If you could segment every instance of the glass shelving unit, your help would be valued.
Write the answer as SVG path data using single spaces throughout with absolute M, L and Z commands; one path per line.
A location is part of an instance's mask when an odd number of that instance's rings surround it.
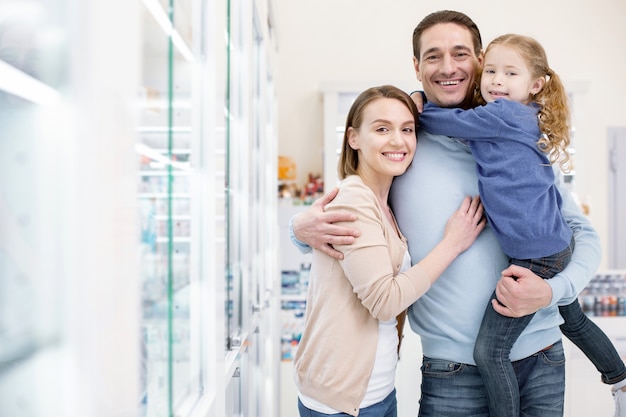
M 275 181 L 276 163 L 275 101 L 270 62 L 275 47 L 268 35 L 269 3 L 263 0 L 140 0 L 134 1 L 0 0 L 0 290 L 0 416 L 28 417 L 33 415 L 167 417 L 274 415 L 279 393 L 271 389 L 278 376 L 278 334 L 271 286 L 278 282 L 276 267 Z
M 141 84 L 138 89 L 139 99 L 139 125 L 137 130 L 138 196 L 140 219 L 140 262 L 142 297 L 142 317 L 140 337 L 142 361 L 141 375 L 142 389 L 139 401 L 144 417 L 172 416 L 185 408 L 187 403 L 197 401 L 201 394 L 199 379 L 206 369 L 193 369 L 192 364 L 200 363 L 192 355 L 203 338 L 192 338 L 192 323 L 200 318 L 192 317 L 193 295 L 190 289 L 194 280 L 208 279 L 192 274 L 192 232 L 197 223 L 192 214 L 193 199 L 198 197 L 191 192 L 192 172 L 197 168 L 193 162 L 193 142 L 196 138 L 192 121 L 192 74 L 194 62 L 197 58 L 193 52 L 192 0 L 144 0 L 142 18 L 143 39 Z
M 72 243 L 72 238 L 63 232 L 67 230 L 68 191 L 61 166 L 56 159 L 64 148 L 63 127 L 69 120 L 62 92 L 69 85 L 69 49 L 66 24 L 69 16 L 58 11 L 65 7 L 65 1 L 32 1 L 25 3 L 0 1 L 0 381 L 0 415 L 20 416 L 27 412 L 37 415 L 49 407 L 60 409 L 60 403 L 55 397 L 63 394 L 63 387 L 51 385 L 47 387 L 47 393 L 40 388 L 51 376 L 60 374 L 55 364 L 64 338 L 63 320 L 65 290 L 63 283 L 65 260 L 62 251 L 63 246 Z

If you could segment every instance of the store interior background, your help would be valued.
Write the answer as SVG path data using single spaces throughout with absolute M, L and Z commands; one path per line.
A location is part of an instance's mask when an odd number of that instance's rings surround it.
M 291 269 L 306 275 L 307 256 L 299 254 L 285 236 L 289 217 L 307 207 L 301 200 L 278 198 L 280 156 L 291 162 L 288 183 L 305 190 L 310 176 L 322 179 L 327 189 L 335 183 L 332 157 L 350 97 L 372 85 L 394 84 L 408 91 L 421 89 L 413 71 L 411 37 L 417 21 L 434 10 L 451 9 L 466 12 L 480 27 L 484 45 L 499 34 L 515 32 L 531 35 L 544 45 L 552 68 L 562 77 L 573 100 L 575 163 L 572 189 L 600 235 L 604 254 L 600 272 L 618 270 L 626 280 L 625 157 L 610 157 L 615 145 L 626 150 L 626 56 L 622 52 L 626 31 L 626 3 L 617 0 L 549 1 L 444 0 L 428 2 L 409 0 L 314 0 L 0 0 L 0 416 L 23 417 L 292 417 L 297 415 L 291 363 L 285 356 L 285 304 L 302 305 L 303 294 L 284 294 L 282 270 Z M 612 398 L 590 363 L 571 346 L 567 346 L 566 417 L 612 415 Z M 399 416 L 416 416 L 419 388 L 420 340 L 407 328 L 398 374 Z M 626 357 L 626 317 L 597 318 Z M 18 25 L 18 36 L 8 38 L 4 20 L 22 13 L 35 25 Z M 16 81 L 26 79 L 39 95 L 26 97 Z M 21 53 L 38 72 L 16 64 Z

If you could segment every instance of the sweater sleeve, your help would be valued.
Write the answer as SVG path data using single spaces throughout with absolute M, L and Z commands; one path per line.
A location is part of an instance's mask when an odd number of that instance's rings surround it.
M 551 304 L 566 305 L 572 302 L 586 286 L 599 266 L 601 259 L 601 247 L 599 237 L 587 218 L 583 214 L 569 191 L 565 186 L 561 175 L 555 167 L 558 188 L 563 200 L 561 211 L 566 221 L 572 230 L 575 240 L 575 247 L 570 261 L 564 270 L 547 281 L 552 288 L 553 296 Z
M 306 254 L 311 252 L 312 248 L 307 244 L 298 240 L 295 235 L 293 228 L 293 222 L 295 218 L 299 213 L 294 215 L 290 218 L 290 219 L 288 227 L 289 233 L 289 237 L 291 241 L 302 254 Z
M 431 133 L 474 141 L 491 141 L 498 138 L 509 137 L 525 128 L 525 124 L 520 125 L 520 121 L 532 120 L 537 109 L 519 103 L 503 99 L 470 109 L 465 110 L 458 108 L 442 108 L 430 103 L 426 105 L 423 112 L 420 116 L 420 123 L 423 128 Z
M 352 245 L 335 245 L 336 249 L 344 253 L 344 259 L 339 262 L 356 295 L 374 318 L 384 321 L 391 320 L 425 293 L 430 287 L 430 280 L 417 265 L 400 274 L 394 276 L 394 270 L 398 270 L 400 265 L 393 262 L 400 262 L 407 246 L 395 250 L 396 259 L 392 259 L 393 248 L 389 247 L 386 233 L 396 233 L 387 229 L 380 207 L 370 189 L 362 184 L 353 184 L 343 188 L 333 202 L 327 206 L 327 211 L 338 210 L 347 210 L 356 213 L 358 220 L 350 225 L 361 230 L 361 235 Z

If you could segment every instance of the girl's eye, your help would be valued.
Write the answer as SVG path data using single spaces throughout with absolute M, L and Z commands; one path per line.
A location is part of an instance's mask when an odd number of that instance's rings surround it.
M 403 131 L 403 132 L 408 133 L 413 133 L 414 131 L 414 129 L 410 127 L 406 127 L 408 128 L 404 128 Z
M 380 132 L 384 132 L 383 133 L 388 131 L 389 130 L 385 127 L 379 127 L 376 131 Z

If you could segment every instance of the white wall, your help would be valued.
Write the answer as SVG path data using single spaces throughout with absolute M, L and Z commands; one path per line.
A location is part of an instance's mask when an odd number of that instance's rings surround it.
M 591 204 L 591 219 L 601 236 L 605 250 L 608 238 L 607 151 L 607 127 L 626 125 L 624 118 L 626 105 L 626 56 L 621 49 L 626 36 L 626 3 L 619 0 L 585 0 L 575 3 L 565 0 L 492 1 L 444 0 L 433 2 L 402 0 L 390 2 L 367 0 L 323 0 L 309 1 L 275 0 L 274 5 L 277 23 L 279 71 L 276 77 L 279 112 L 279 154 L 293 157 L 297 161 L 298 184 L 304 184 L 308 172 L 322 173 L 322 105 L 320 85 L 326 82 L 364 83 L 368 85 L 391 83 L 399 86 L 412 85 L 420 89 L 413 72 L 411 39 L 414 27 L 427 13 L 442 9 L 453 9 L 467 13 L 481 28 L 484 46 L 497 35 L 509 32 L 523 33 L 537 38 L 545 47 L 552 67 L 571 89 L 578 91 L 574 106 L 576 127 L 576 192 Z

